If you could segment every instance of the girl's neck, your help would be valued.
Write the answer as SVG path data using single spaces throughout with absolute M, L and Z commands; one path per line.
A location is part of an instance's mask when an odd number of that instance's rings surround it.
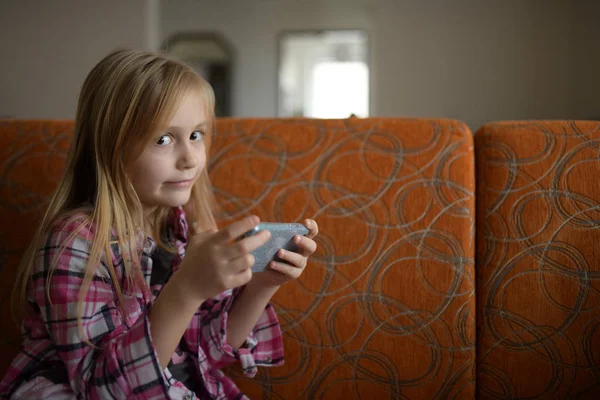
M 147 237 L 149 237 L 153 239 L 153 232 L 152 225 L 149 219 L 146 219 L 144 229 L 146 238 Z

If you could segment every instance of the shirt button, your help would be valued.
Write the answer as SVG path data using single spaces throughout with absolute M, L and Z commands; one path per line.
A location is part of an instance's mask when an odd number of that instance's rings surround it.
M 265 357 L 264 361 L 266 362 L 270 362 L 272 361 L 271 357 L 267 356 L 268 357 Z
M 183 400 L 192 400 L 192 395 L 188 394 L 187 394 L 183 396 Z

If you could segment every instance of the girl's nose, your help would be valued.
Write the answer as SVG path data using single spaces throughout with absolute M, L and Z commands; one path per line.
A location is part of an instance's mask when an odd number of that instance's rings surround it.
M 196 168 L 198 161 L 198 157 L 196 152 L 190 144 L 185 144 L 182 149 L 180 155 L 178 159 L 178 163 L 177 168 L 180 169 L 187 169 Z

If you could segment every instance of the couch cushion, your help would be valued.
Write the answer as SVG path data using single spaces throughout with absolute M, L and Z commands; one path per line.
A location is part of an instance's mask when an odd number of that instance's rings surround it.
M 481 128 L 475 136 L 477 167 L 477 269 L 478 373 L 477 386 L 480 397 L 488 399 L 519 398 L 561 399 L 566 398 L 600 398 L 600 251 L 600 161 L 600 122 L 545 122 L 507 122 L 490 124 Z
M 341 120 L 219 119 L 209 168 L 221 209 L 219 216 L 221 226 L 250 213 L 256 213 L 265 221 L 298 221 L 305 217 L 313 217 L 320 223 L 319 250 L 299 281 L 285 285 L 273 299 L 285 334 L 286 364 L 282 367 L 261 370 L 253 380 L 244 379 L 234 367 L 229 370 L 250 398 L 462 398 L 474 398 L 475 332 L 473 246 L 474 183 L 472 137 L 466 125 L 450 120 L 358 119 Z M 1 298 L 6 298 L 18 257 L 31 235 L 61 169 L 72 128 L 70 123 L 12 121 L 0 124 L 0 204 L 2 256 L 6 259 L 0 272 Z M 1 330 L 0 375 L 16 351 L 16 330 Z M 2 303 L 3 322 L 7 320 L 6 303 Z
M 233 220 L 249 213 L 256 213 L 268 221 L 294 221 L 313 216 L 320 224 L 319 251 L 300 280 L 283 287 L 274 299 L 285 335 L 286 364 L 282 367 L 261 370 L 252 381 L 235 374 L 242 388 L 252 398 L 312 399 L 389 398 L 474 398 L 474 306 L 473 229 L 474 186 L 472 135 L 464 124 L 446 120 L 357 119 L 324 121 L 300 120 L 221 120 L 210 171 L 222 208 L 221 221 Z

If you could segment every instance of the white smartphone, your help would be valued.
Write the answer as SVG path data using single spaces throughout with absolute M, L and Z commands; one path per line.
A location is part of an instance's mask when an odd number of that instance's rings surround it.
M 266 230 L 270 231 L 271 235 L 269 241 L 252 253 L 255 258 L 255 262 L 252 268 L 252 272 L 263 272 L 267 267 L 271 261 L 278 260 L 277 253 L 281 249 L 297 252 L 297 246 L 293 241 L 294 235 L 306 236 L 309 232 L 308 228 L 302 224 L 298 223 L 259 223 L 255 228 L 242 235 L 240 239 L 256 234 L 261 231 Z

